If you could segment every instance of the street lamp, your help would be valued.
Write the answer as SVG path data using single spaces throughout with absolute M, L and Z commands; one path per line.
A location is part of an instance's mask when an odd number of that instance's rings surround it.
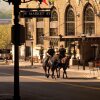
M 83 70 L 85 70 L 85 54 L 84 56 L 85 53 L 84 48 L 85 50 L 84 46 L 85 48 L 85 43 L 86 35 L 84 34 L 82 34 L 81 38 L 82 36 L 82 56 L 83 56 L 82 60 L 83 66 Z
M 31 43 L 31 66 L 33 66 L 33 40 L 35 39 L 31 38 L 30 37 Z

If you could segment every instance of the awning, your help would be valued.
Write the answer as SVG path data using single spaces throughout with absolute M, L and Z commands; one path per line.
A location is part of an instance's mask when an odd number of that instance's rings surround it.
M 83 41 L 81 40 L 90 41 L 100 41 L 100 37 L 98 36 L 62 36 L 62 38 L 59 37 L 61 36 L 44 36 L 44 40 L 53 41 Z
M 60 41 L 60 37 L 58 36 L 44 36 L 44 40 L 53 41 Z

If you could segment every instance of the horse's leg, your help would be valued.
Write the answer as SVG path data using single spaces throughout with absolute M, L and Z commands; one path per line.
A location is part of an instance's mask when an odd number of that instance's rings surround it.
M 63 79 L 64 77 L 64 73 L 66 76 L 67 79 L 67 74 L 66 69 L 63 69 Z
M 45 76 L 48 77 L 47 68 L 45 68 Z
M 54 78 L 54 71 L 52 69 L 52 73 L 51 77 Z
M 63 79 L 64 77 L 64 73 L 66 76 L 66 70 L 63 66 Z
M 57 78 L 59 78 L 59 72 L 56 67 Z
M 52 69 L 52 78 L 54 78 L 54 69 Z
M 59 67 L 57 71 L 58 73 L 58 78 L 60 78 L 60 69 Z
M 63 71 L 63 79 L 64 77 L 64 69 Z
M 46 66 L 43 66 L 44 72 L 45 72 L 45 76 L 47 76 L 47 70 Z
M 66 69 L 64 72 L 66 76 L 67 79 L 67 74 Z
M 51 67 L 48 67 L 48 71 L 47 78 L 49 78 L 50 72 L 49 74 L 50 68 Z
M 53 68 L 51 69 L 52 73 L 51 77 L 56 79 L 54 73 L 55 69 Z

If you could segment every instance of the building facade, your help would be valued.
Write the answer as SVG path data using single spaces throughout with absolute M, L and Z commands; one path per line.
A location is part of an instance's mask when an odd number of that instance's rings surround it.
M 55 2 L 50 4 L 50 3 L 47 2 L 48 4 L 43 3 L 39 6 L 42 8 L 52 8 L 51 18 L 20 18 L 20 22 L 26 27 L 26 41 L 25 45 L 27 49 L 25 50 L 27 51 L 29 46 L 30 53 L 31 52 L 31 48 L 33 43 L 33 55 L 37 55 L 40 53 L 38 53 L 40 46 L 43 46 L 46 51 L 49 45 L 51 45 L 56 48 L 60 48 L 58 47 L 62 44 L 66 47 L 67 51 L 67 53 L 73 55 L 73 58 L 76 58 L 76 56 L 79 56 L 81 60 L 83 59 L 86 61 L 88 61 L 92 59 L 96 59 L 99 58 L 100 54 L 100 0 L 55 0 Z M 38 2 L 33 1 L 26 4 L 24 4 L 19 7 L 30 8 L 38 8 Z M 62 38 L 60 42 L 59 35 L 62 37 Z M 30 38 L 32 38 L 31 42 L 29 42 Z M 31 53 L 30 54 L 26 54 L 26 56 L 30 55 Z M 42 36 L 44 33 L 44 39 Z

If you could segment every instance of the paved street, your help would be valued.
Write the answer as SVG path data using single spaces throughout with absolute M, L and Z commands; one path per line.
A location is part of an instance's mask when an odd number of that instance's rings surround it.
M 40 64 L 34 64 L 34 66 L 31 66 L 29 62 L 24 62 L 20 63 L 20 90 L 21 100 L 81 100 L 99 100 L 100 94 L 100 80 L 98 79 L 96 79 L 93 77 L 98 75 L 96 71 L 95 75 L 92 73 L 91 75 L 90 72 L 87 67 L 85 71 L 84 72 L 80 66 L 80 68 L 78 71 L 77 66 L 71 66 L 68 70 L 68 79 L 63 79 L 62 76 L 62 70 L 61 73 L 61 78 L 53 79 L 50 77 L 51 78 L 47 78 L 44 76 L 44 72 Z M 0 65 L 0 100 L 9 100 L 6 98 L 12 98 L 13 94 L 13 64 L 7 65 L 2 65 L 4 64 Z

